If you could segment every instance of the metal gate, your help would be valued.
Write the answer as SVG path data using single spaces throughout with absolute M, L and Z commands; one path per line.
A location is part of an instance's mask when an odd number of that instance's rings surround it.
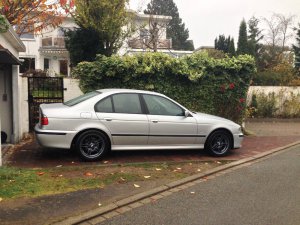
M 29 114 L 29 127 L 30 131 L 33 131 L 35 124 L 38 123 L 39 117 L 39 105 L 45 103 L 59 103 L 63 102 L 64 98 L 64 91 L 63 78 L 57 77 L 28 77 L 28 92 Z

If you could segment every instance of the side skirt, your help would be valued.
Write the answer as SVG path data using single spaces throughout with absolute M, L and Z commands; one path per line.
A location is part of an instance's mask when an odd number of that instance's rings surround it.
M 195 149 L 204 149 L 204 145 L 203 144 L 200 144 L 196 145 L 112 145 L 111 148 L 112 151 L 118 150 L 176 150 Z

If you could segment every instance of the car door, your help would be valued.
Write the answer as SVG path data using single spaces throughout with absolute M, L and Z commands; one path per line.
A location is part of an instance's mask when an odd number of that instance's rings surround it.
M 184 109 L 178 105 L 174 102 L 166 98 L 161 96 L 148 94 L 144 94 L 143 99 L 147 110 L 147 114 L 150 126 L 148 145 L 183 145 L 194 144 L 196 140 L 197 134 L 197 123 L 195 118 L 191 116 L 187 117 L 186 118 Z
M 112 95 L 100 101 L 95 105 L 95 109 L 98 119 L 110 130 L 112 137 L 114 145 L 147 145 L 149 129 L 149 124 L 147 116 L 143 112 L 140 101 L 139 95 L 135 93 L 121 93 Z

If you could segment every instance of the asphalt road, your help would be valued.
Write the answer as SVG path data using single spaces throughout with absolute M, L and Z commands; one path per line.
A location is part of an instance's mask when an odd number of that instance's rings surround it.
M 100 224 L 115 225 L 222 225 L 300 225 L 300 145 L 266 159 L 219 176 L 196 185 L 158 200 L 154 203 L 150 203 L 105 221 Z

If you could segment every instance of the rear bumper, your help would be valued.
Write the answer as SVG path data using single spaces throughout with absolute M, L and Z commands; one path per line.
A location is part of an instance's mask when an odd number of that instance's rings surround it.
M 242 142 L 244 138 L 244 136 L 241 132 L 241 134 L 237 134 L 233 135 L 234 141 L 234 148 L 241 148 L 242 146 Z
M 41 146 L 52 148 L 65 148 L 67 149 L 71 147 L 72 141 L 76 134 L 76 132 L 72 131 L 63 131 L 49 130 L 39 129 L 41 128 L 37 125 L 36 125 L 34 130 L 35 132 L 36 138 L 38 142 Z

